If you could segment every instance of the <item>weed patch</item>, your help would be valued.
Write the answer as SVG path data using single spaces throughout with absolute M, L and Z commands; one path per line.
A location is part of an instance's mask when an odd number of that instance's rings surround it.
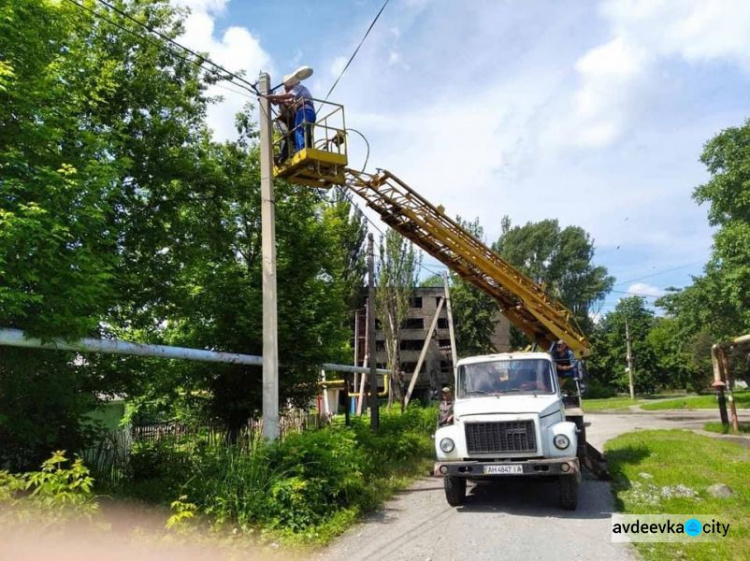
M 213 435 L 196 434 L 165 440 L 137 443 L 133 446 L 128 476 L 117 490 L 119 494 L 178 508 L 172 519 L 175 525 L 203 520 L 216 527 L 302 544 L 322 544 L 338 535 L 363 513 L 373 510 L 397 490 L 406 487 L 414 476 L 425 471 L 433 456 L 432 434 L 437 411 L 414 406 L 402 414 L 382 412 L 380 429 L 374 432 L 369 429 L 369 418 L 354 418 L 351 427 L 336 426 L 289 435 L 282 441 L 269 444 L 256 437 L 245 435 L 232 445 Z

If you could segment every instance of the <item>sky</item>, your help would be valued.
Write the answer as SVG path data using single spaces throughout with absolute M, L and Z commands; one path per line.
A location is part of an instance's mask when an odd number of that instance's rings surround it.
M 629 293 L 657 297 L 668 287 L 684 287 L 701 271 L 711 252 L 712 236 L 705 207 L 692 200 L 693 189 L 709 178 L 699 159 L 704 143 L 724 128 L 741 125 L 749 115 L 747 90 L 750 85 L 750 2 L 741 0 L 474 0 L 391 0 L 330 99 L 345 105 L 347 125 L 364 133 L 370 144 L 368 172 L 380 167 L 392 171 L 435 205 L 444 205 L 447 215 L 480 220 L 488 246 L 499 237 L 501 218 L 508 214 L 514 226 L 549 218 L 584 228 L 596 242 L 595 264 L 607 267 L 617 283 L 599 311 L 606 312 Z M 315 74 L 305 82 L 315 97 L 324 98 L 384 1 L 380 0 L 172 0 L 190 10 L 182 43 L 208 53 L 213 60 L 254 80 L 261 70 L 271 73 L 273 83 L 302 64 L 312 66 Z M 225 99 L 209 111 L 209 123 L 218 139 L 234 139 L 234 115 L 249 100 L 228 90 L 214 90 Z M 361 168 L 366 156 L 364 141 L 350 137 L 350 167 Z M 428 255 L 423 264 L 435 272 L 445 269 Z

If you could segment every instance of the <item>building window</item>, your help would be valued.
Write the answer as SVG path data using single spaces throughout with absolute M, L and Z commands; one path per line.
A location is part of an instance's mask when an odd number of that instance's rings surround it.
M 421 350 L 424 344 L 424 340 L 420 339 L 405 339 L 400 342 L 400 350 Z
M 448 329 L 449 327 L 447 318 L 438 318 L 437 328 L 440 329 Z
M 424 329 L 424 318 L 406 318 L 402 324 L 402 329 L 420 329 L 420 330 Z
M 445 360 L 441 360 L 440 363 L 440 368 L 441 372 L 449 372 L 450 370 L 450 361 Z
M 385 351 L 385 342 L 383 341 L 376 341 L 376 352 L 383 351 Z
M 406 373 L 413 373 L 416 367 L 417 363 L 415 362 L 405 362 L 401 364 L 401 370 L 402 370 Z
M 421 309 L 422 307 L 422 297 L 415 297 L 410 299 L 410 307 L 413 308 L 417 308 Z
M 438 339 L 438 344 L 441 349 L 450 349 L 451 345 L 451 340 L 449 339 Z

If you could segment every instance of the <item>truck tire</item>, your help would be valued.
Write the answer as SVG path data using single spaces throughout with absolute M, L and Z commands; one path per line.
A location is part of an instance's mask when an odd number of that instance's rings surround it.
M 577 475 L 562 475 L 558 477 L 558 482 L 560 497 L 560 507 L 566 510 L 576 510 L 578 501 L 578 489 L 579 483 Z
M 460 506 L 465 502 L 467 482 L 465 478 L 455 477 L 449 477 L 444 477 L 444 486 L 446 498 L 449 505 L 455 507 Z

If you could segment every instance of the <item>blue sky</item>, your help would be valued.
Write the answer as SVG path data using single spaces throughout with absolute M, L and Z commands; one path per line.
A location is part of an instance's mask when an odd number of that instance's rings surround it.
M 690 198 L 694 187 L 708 178 L 699 158 L 704 143 L 723 128 L 742 124 L 747 117 L 750 80 L 750 2 L 742 0 L 455 1 L 447 0 L 392 0 L 330 99 L 346 105 L 348 125 L 365 133 L 371 145 L 369 166 L 389 169 L 435 204 L 442 204 L 450 215 L 481 220 L 489 244 L 499 236 L 501 216 L 508 214 L 515 225 L 550 218 L 586 229 L 596 241 L 596 263 L 606 266 L 618 283 L 601 310 L 610 309 L 625 292 L 658 295 L 668 286 L 686 286 L 700 272 L 710 253 L 711 235 L 705 211 Z M 218 62 L 254 78 L 262 68 L 277 78 L 305 63 L 316 70 L 307 83 L 314 95 L 323 98 L 381 5 L 383 0 L 178 0 L 192 9 L 183 42 L 209 53 Z M 208 115 L 218 138 L 233 137 L 232 116 L 246 100 L 219 89 L 225 100 Z M 352 140 L 350 166 L 357 167 L 364 159 L 364 145 Z M 441 266 L 428 257 L 424 264 L 437 271 Z

